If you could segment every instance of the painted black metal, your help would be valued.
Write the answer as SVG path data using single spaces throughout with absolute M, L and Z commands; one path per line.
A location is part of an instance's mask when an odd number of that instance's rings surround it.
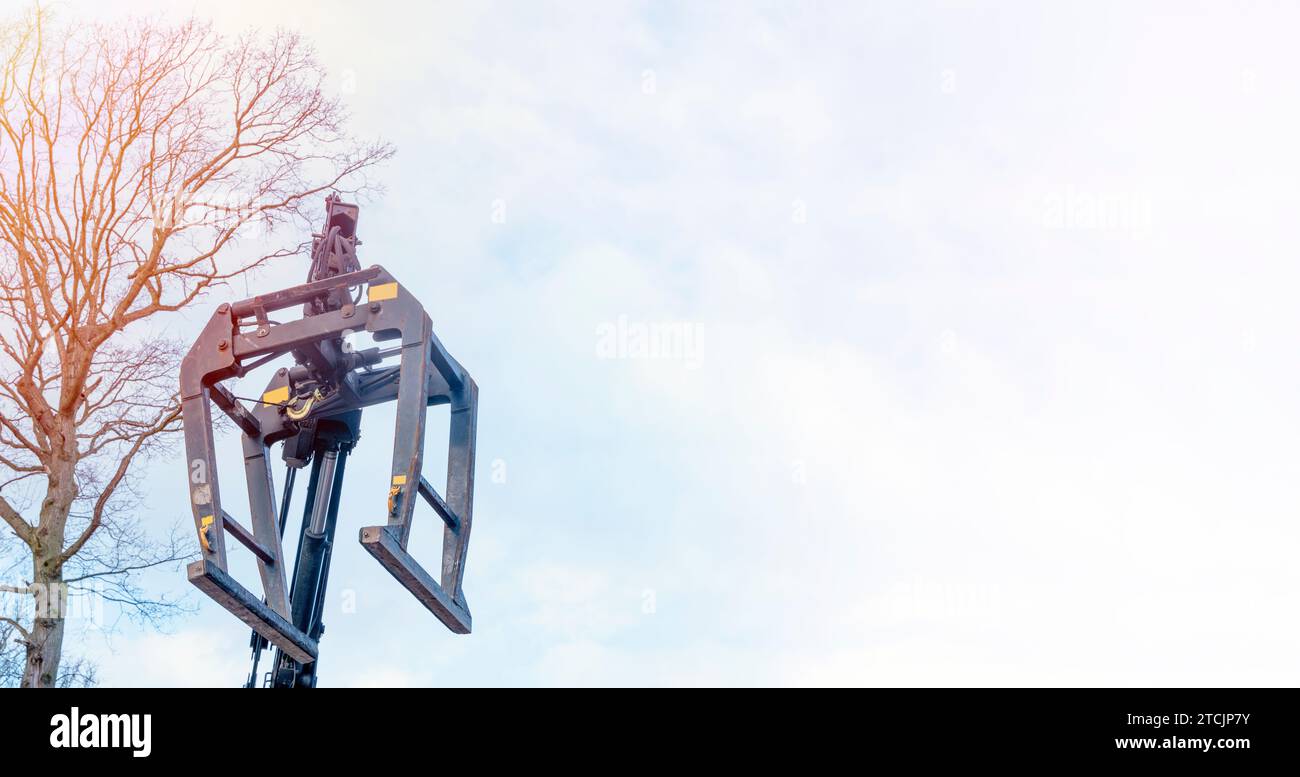
M 262 650 L 273 645 L 277 651 L 269 683 L 278 686 L 314 687 L 325 596 L 347 458 L 359 439 L 363 408 L 395 400 L 396 418 L 389 492 L 375 499 L 388 508 L 382 524 L 360 529 L 361 544 L 454 633 L 470 633 L 471 619 L 461 583 L 471 527 L 478 387 L 433 333 L 430 319 L 416 299 L 380 265 L 361 269 L 355 255 L 357 208 L 332 197 L 327 202 L 327 226 L 315 241 L 307 284 L 219 306 L 182 362 L 180 381 L 191 503 L 202 556 L 188 570 L 190 581 L 252 627 L 253 668 L 246 686 L 260 685 L 256 667 Z M 240 524 L 221 503 L 211 409 L 213 403 L 240 428 L 249 501 L 249 523 Z M 417 493 L 431 506 L 444 524 L 440 581 L 435 579 L 406 551 Z M 446 499 L 421 474 L 427 407 L 449 404 L 450 420 Z M 276 371 L 259 402 L 249 408 L 221 383 L 274 359 L 291 355 L 295 365 Z M 282 547 L 296 470 L 312 465 L 291 584 Z M 258 598 L 228 573 L 226 534 L 254 551 L 264 594 Z M 268 448 L 282 442 L 287 473 L 284 492 L 277 504 Z M 344 336 L 367 331 L 375 341 L 397 341 L 394 347 L 350 351 Z M 297 307 L 301 317 L 287 319 L 283 312 Z M 400 358 L 396 366 L 381 363 L 392 355 Z M 335 459 L 332 473 L 322 460 Z

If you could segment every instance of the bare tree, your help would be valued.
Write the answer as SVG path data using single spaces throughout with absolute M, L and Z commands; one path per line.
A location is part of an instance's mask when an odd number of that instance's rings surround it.
M 143 597 L 131 582 L 133 573 L 175 560 L 189 551 L 182 542 L 147 543 L 133 515 L 132 467 L 159 448 L 179 425 L 174 372 L 180 351 L 158 320 L 193 303 L 212 288 L 304 247 L 277 239 L 280 234 L 302 234 L 306 211 L 328 190 L 355 192 L 368 186 L 365 171 L 393 153 L 387 144 L 357 142 L 344 130 L 344 106 L 324 92 L 324 71 L 308 44 L 292 32 L 226 38 L 194 19 L 173 25 L 150 19 L 98 25 L 65 24 L 37 7 L 0 28 L 0 516 L 30 563 L 30 574 L 0 582 L 0 596 L 30 597 L 31 618 L 0 617 L 25 648 L 21 685 L 44 688 L 59 684 L 69 588 L 94 583 L 102 595 L 147 619 L 159 616 L 169 603 Z

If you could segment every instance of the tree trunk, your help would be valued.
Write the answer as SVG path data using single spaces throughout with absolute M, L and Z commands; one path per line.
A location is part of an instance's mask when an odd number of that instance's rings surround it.
M 66 523 L 75 495 L 73 472 L 74 463 L 64 460 L 51 467 L 46 499 L 43 504 L 32 548 L 33 568 L 32 591 L 35 601 L 34 619 L 26 649 L 26 659 L 21 687 L 42 688 L 56 687 L 65 631 L 67 595 L 60 558 L 63 548 Z
M 57 617 L 36 617 L 30 632 L 31 638 L 26 650 L 26 660 L 21 684 L 22 688 L 52 688 L 56 685 L 65 629 L 65 619 L 60 608 Z M 52 594 L 61 598 L 61 594 Z
M 65 630 L 67 593 L 58 563 L 58 544 L 53 548 L 43 548 L 34 559 L 34 581 L 32 592 L 35 599 L 35 615 L 26 649 L 26 661 L 20 686 L 26 688 L 52 688 L 56 686 Z

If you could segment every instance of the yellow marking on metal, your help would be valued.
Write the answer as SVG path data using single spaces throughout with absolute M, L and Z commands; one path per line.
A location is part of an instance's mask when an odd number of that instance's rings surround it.
M 199 537 L 202 545 L 205 552 L 211 553 L 212 549 L 207 536 L 209 528 L 214 522 L 214 515 L 208 515 L 201 518 L 201 526 L 199 532 Z
M 262 397 L 262 403 L 266 405 L 278 405 L 287 402 L 290 396 L 290 391 L 287 385 L 265 392 Z
M 298 421 L 303 419 L 310 413 L 312 408 L 317 401 L 324 397 L 320 389 L 316 389 L 312 395 L 299 407 L 295 408 L 291 406 L 286 409 L 286 416 L 292 420 Z
M 392 483 L 396 485 L 404 485 L 407 481 L 407 476 L 403 474 L 393 476 Z
M 396 298 L 398 285 L 394 282 L 384 284 L 374 285 L 368 286 L 368 301 L 374 302 Z

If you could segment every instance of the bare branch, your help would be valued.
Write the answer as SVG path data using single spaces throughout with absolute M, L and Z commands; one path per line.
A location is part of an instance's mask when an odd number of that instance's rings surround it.
M 18 537 L 30 545 L 32 541 L 33 527 L 24 520 L 21 515 L 4 496 L 0 496 L 0 516 L 11 528 Z
M 20 633 L 24 641 L 31 641 L 31 634 L 18 622 L 6 616 L 0 616 L 0 621 L 11 626 Z

